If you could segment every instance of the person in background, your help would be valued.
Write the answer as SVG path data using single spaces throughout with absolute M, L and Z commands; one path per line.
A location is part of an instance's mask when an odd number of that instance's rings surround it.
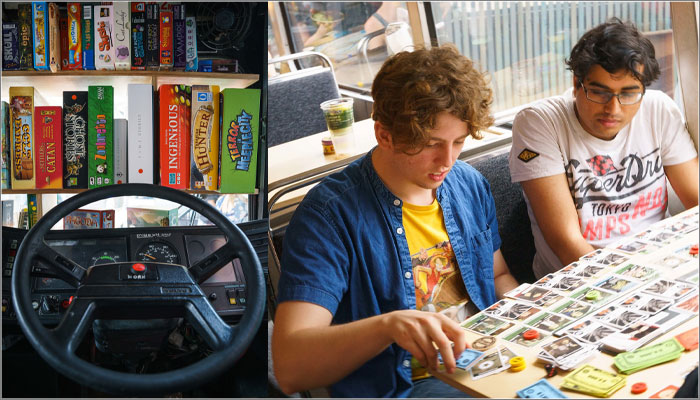
M 640 231 L 667 216 L 668 180 L 684 206 L 688 208 L 698 205 L 698 161 L 696 147 L 690 137 L 680 111 L 674 101 L 661 91 L 646 89 L 660 74 L 652 43 L 639 32 L 634 25 L 613 18 L 584 34 L 572 50 L 566 65 L 573 73 L 573 88 L 562 95 L 539 101 L 519 111 L 513 123 L 513 140 L 509 161 L 512 181 L 521 183 L 527 204 L 536 248 L 533 270 L 537 278 L 558 270 L 587 253 Z
M 289 393 L 329 386 L 331 397 L 465 397 L 464 393 L 425 373 L 438 368 L 438 351 L 449 374 L 455 372 L 455 360 L 467 346 L 465 332 L 457 322 L 495 302 L 505 292 L 518 286 L 501 255 L 495 205 L 487 180 L 468 164 L 457 160 L 467 136 L 480 137 L 479 131 L 493 123 L 489 110 L 493 95 L 480 71 L 452 45 L 444 46 L 399 53 L 385 61 L 372 84 L 374 130 L 378 146 L 343 170 L 324 179 L 308 193 L 295 212 L 285 234 L 272 347 L 275 374 L 283 391 Z

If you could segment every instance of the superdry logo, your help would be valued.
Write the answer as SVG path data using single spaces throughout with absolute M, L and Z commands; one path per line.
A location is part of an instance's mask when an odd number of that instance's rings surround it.
M 535 158 L 540 154 L 526 148 L 517 156 L 521 161 L 526 162 L 526 163 Z

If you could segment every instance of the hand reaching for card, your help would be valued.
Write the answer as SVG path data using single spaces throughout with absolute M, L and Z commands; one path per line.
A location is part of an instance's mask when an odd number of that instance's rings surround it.
M 444 315 L 436 313 L 414 310 L 401 310 L 386 314 L 385 325 L 393 341 L 411 353 L 422 365 L 434 370 L 438 370 L 438 350 L 442 356 L 447 373 L 454 373 L 456 366 L 456 359 L 467 346 L 466 332 L 455 322 Z

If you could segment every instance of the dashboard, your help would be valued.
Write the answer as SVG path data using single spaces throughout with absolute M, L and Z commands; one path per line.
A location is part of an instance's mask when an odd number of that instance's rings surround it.
M 226 239 L 217 227 L 211 226 L 191 227 L 164 227 L 74 230 L 52 230 L 45 238 L 46 243 L 53 249 L 84 267 L 117 262 L 144 261 L 180 264 L 188 268 L 208 256 L 226 243 Z M 54 325 L 61 321 L 77 288 L 59 278 L 52 268 L 39 261 L 32 266 L 31 281 L 32 305 L 45 325 Z M 246 305 L 246 282 L 238 259 L 234 259 L 200 285 L 216 312 L 228 322 L 236 322 L 244 312 Z M 3 324 L 17 324 L 16 316 L 11 303 L 11 282 L 16 253 L 27 231 L 14 228 L 2 227 L 2 314 Z M 251 241 L 262 265 L 266 265 L 266 220 L 262 221 L 237 224 Z M 264 252 L 265 260 L 260 257 Z

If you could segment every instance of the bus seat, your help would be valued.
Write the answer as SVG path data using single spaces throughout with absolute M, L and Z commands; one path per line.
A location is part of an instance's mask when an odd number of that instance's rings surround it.
M 324 101 L 341 97 L 331 62 L 325 55 L 315 52 L 302 52 L 269 60 L 267 64 L 274 64 L 280 62 L 289 62 L 306 57 L 318 57 L 328 66 L 317 66 L 297 70 L 271 77 L 268 81 L 268 115 L 267 120 L 268 146 L 273 146 L 314 134 L 326 131 L 327 127 L 323 113 L 320 108 L 320 104 Z
M 511 273 L 519 283 L 533 283 L 535 279 L 532 267 L 535 251 L 534 240 L 531 230 L 531 226 L 523 193 L 519 184 L 511 182 L 510 172 L 508 163 L 509 149 L 508 148 L 490 154 L 467 161 L 484 176 L 489 182 L 496 206 L 499 234 L 502 240 L 501 251 Z

